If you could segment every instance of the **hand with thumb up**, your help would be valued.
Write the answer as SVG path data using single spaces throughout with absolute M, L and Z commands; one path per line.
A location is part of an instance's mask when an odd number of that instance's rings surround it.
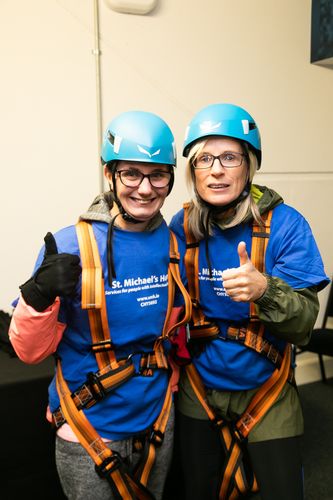
M 235 302 L 247 302 L 254 301 L 261 297 L 265 293 L 267 286 L 267 278 L 255 268 L 248 256 L 245 242 L 241 241 L 238 245 L 237 250 L 240 264 L 238 268 L 228 269 L 222 272 L 223 286 L 228 296 Z
M 44 258 L 41 265 L 32 278 L 25 283 L 20 288 L 23 296 L 27 304 L 31 305 L 35 310 L 40 312 L 44 310 L 52 304 L 57 296 L 70 296 L 74 291 L 81 272 L 80 259 L 77 255 L 66 253 L 58 253 L 56 242 L 52 233 L 48 232 L 44 238 L 45 244 L 45 249 Z

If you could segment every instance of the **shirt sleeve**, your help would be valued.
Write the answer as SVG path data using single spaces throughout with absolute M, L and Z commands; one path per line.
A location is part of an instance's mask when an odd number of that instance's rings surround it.
M 37 364 L 55 352 L 67 325 L 58 321 L 58 317 L 61 299 L 57 298 L 54 303 L 43 312 L 38 312 L 24 301 L 24 298 L 21 296 L 13 313 L 9 329 L 9 338 L 19 358 L 24 362 L 30 364 Z
M 309 342 L 312 331 L 316 321 L 319 310 L 319 304 L 316 286 L 312 287 L 300 289 L 294 289 L 280 278 L 265 275 L 268 281 L 268 286 L 264 295 L 256 301 L 257 311 L 259 318 L 267 327 L 272 334 L 279 338 L 297 345 L 304 345 Z
M 325 272 L 323 262 L 317 245 L 311 229 L 308 222 L 301 214 L 291 207 L 283 205 L 280 205 L 274 209 L 273 214 L 271 232 L 267 249 L 265 262 L 267 274 L 281 279 L 295 290 L 314 287 L 319 291 L 326 287 L 330 281 Z

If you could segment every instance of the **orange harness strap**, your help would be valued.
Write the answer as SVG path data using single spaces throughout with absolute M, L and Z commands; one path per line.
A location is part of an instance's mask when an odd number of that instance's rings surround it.
M 168 306 L 163 328 L 162 335 L 155 341 L 153 349 L 158 369 L 159 368 L 168 368 L 168 363 L 163 350 L 163 340 L 170 337 L 175 330 L 179 327 L 190 322 L 192 310 L 192 306 L 190 298 L 182 282 L 179 269 L 180 255 L 178 251 L 178 243 L 175 235 L 170 229 L 170 251 L 169 249 L 170 260 L 168 268 Z M 184 312 L 183 316 L 180 320 L 169 327 L 169 322 L 173 306 L 173 302 L 176 286 L 178 287 L 184 299 Z
M 264 224 L 260 227 L 254 220 L 252 230 L 251 261 L 259 272 L 264 273 L 265 271 L 265 256 L 270 234 L 270 229 L 272 214 L 272 209 L 261 216 Z M 252 301 L 250 304 L 250 320 L 248 325 L 244 344 L 260 353 L 264 352 L 262 348 L 264 328 L 263 324 L 259 320 L 256 310 L 256 305 Z
M 176 237 L 174 233 L 170 229 L 170 257 L 169 270 L 170 274 L 169 279 L 169 284 L 177 285 L 184 299 L 184 314 L 181 320 L 174 324 L 163 334 L 168 338 L 171 334 L 171 333 L 181 326 L 188 323 L 191 319 L 192 313 L 192 305 L 190 297 L 181 279 L 179 268 L 180 256 L 178 250 L 178 246 Z M 164 329 L 166 330 L 167 324 L 171 313 L 173 301 L 173 295 L 172 298 L 169 294 L 169 313 L 167 316 Z
M 219 491 L 219 499 L 223 500 L 236 498 L 249 492 L 257 492 L 258 488 L 254 474 L 252 470 L 245 471 L 242 465 L 243 450 L 242 449 L 242 441 L 247 438 L 252 429 L 272 406 L 274 404 L 288 379 L 291 359 L 291 345 L 287 344 L 280 368 L 276 368 L 272 375 L 260 388 L 253 397 L 248 407 L 238 420 L 233 428 L 221 418 L 217 417 L 207 402 L 205 389 L 203 385 L 200 377 L 193 363 L 186 366 L 186 372 L 192 387 L 199 401 L 206 412 L 209 418 L 220 431 L 221 440 L 226 452 L 226 460 L 223 466 Z
M 227 338 L 233 340 L 243 342 L 245 346 L 249 347 L 270 360 L 274 364 L 279 367 L 282 362 L 282 357 L 273 344 L 272 344 L 263 337 L 264 327 L 258 317 L 255 304 L 251 301 L 250 306 L 250 319 L 246 327 L 229 326 L 227 333 Z M 265 272 L 265 256 L 270 234 L 270 229 L 272 214 L 272 210 L 262 215 L 263 225 L 259 226 L 254 220 L 252 230 L 251 261 L 261 274 Z
M 225 421 L 221 418 L 217 417 L 207 402 L 205 387 L 195 367 L 192 363 L 185 367 L 188 378 L 195 393 L 199 401 L 206 412 L 210 420 L 219 430 L 222 444 L 226 454 L 226 460 L 224 464 L 221 476 L 222 483 L 219 488 L 219 500 L 238 498 L 238 493 L 253 492 L 258 491 L 256 481 L 253 472 L 246 474 L 244 470 L 241 466 L 241 462 L 243 455 L 240 440 L 233 433 L 231 429 Z
M 180 276 L 179 267 L 180 256 L 178 250 L 178 246 L 176 237 L 172 231 L 170 231 L 170 261 L 168 271 L 168 308 L 164 324 L 162 335 L 155 343 L 154 352 L 158 360 L 158 355 L 162 346 L 162 340 L 169 337 L 177 328 L 189 322 L 191 318 L 191 314 L 192 310 L 190 298 L 183 284 Z M 155 448 L 162 445 L 165 431 L 172 405 L 172 399 L 171 380 L 170 378 L 162 410 L 158 418 L 153 426 L 152 432 L 148 440 L 146 440 L 141 459 L 135 471 L 135 476 L 142 484 L 146 485 L 148 480 L 149 475 L 155 459 Z M 168 327 L 168 323 L 171 315 L 173 300 L 177 285 L 184 298 L 184 315 L 178 322 Z
M 189 203 L 184 203 L 184 230 L 186 238 L 186 243 L 185 264 L 188 283 L 188 290 L 192 303 L 192 319 L 190 327 L 190 333 L 191 339 L 204 339 L 213 338 L 217 336 L 219 332 L 218 326 L 213 322 L 207 320 L 202 311 L 200 304 L 200 296 L 198 276 L 199 246 L 199 242 L 196 241 L 189 229 L 188 223 L 189 223 L 188 217 Z
M 134 474 L 137 480 L 142 484 L 146 486 L 148 481 L 149 476 L 155 461 L 155 455 L 156 449 L 162 445 L 165 431 L 168 421 L 172 405 L 173 398 L 172 397 L 171 382 L 169 382 L 165 398 L 161 412 L 154 424 L 151 433 L 146 440 L 141 453 L 141 458 L 135 469 Z
M 97 244 L 93 232 L 92 225 L 84 221 L 79 221 L 76 225 L 76 229 L 80 250 L 82 265 L 82 309 L 88 310 L 89 321 L 92 338 L 92 346 L 99 369 L 102 370 L 106 367 L 118 368 L 118 364 L 115 355 L 111 342 L 106 312 L 103 274 Z

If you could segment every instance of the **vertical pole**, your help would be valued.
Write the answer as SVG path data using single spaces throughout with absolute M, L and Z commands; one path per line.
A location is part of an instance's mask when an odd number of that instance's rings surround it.
M 99 21 L 99 9 L 98 0 L 94 0 L 94 45 L 93 54 L 95 57 L 95 69 L 96 91 L 96 105 L 97 127 L 98 156 L 99 187 L 101 194 L 104 190 L 104 181 L 103 170 L 101 167 L 100 157 L 100 153 L 102 141 L 102 117 L 101 94 L 101 79 L 100 56 L 101 55 L 100 48 Z

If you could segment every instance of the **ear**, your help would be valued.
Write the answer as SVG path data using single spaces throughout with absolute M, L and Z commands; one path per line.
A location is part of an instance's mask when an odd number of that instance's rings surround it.
M 111 190 L 113 189 L 112 174 L 110 170 L 108 169 L 107 165 L 104 165 L 104 175 L 110 187 L 110 191 Z

